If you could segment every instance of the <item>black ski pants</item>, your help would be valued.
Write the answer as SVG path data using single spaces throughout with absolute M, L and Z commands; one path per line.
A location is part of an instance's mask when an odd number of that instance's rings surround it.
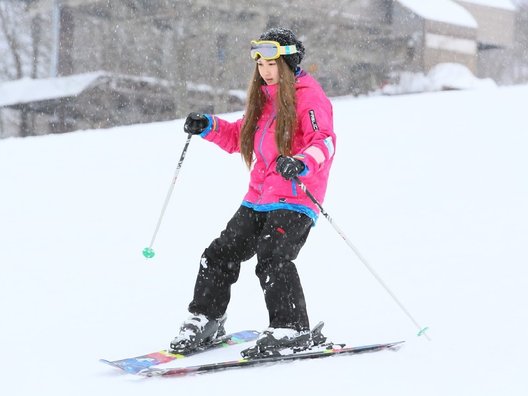
M 269 315 L 269 326 L 276 328 L 293 328 L 299 330 L 309 329 L 309 323 L 303 291 L 296 267 L 293 261 L 306 241 L 312 225 L 312 220 L 304 214 L 288 210 L 278 210 L 267 212 L 258 212 L 246 207 L 241 206 L 221 233 L 203 253 L 195 286 L 193 300 L 189 306 L 189 312 L 196 314 L 203 314 L 211 318 L 219 318 L 225 314 L 230 298 L 231 286 L 238 280 L 241 262 L 248 260 L 257 254 L 256 274 L 260 281 Z

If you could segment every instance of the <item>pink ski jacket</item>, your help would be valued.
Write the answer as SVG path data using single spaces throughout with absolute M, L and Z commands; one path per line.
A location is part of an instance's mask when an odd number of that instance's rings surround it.
M 329 174 L 335 152 L 336 138 L 333 129 L 333 112 L 331 103 L 316 80 L 299 68 L 296 74 L 296 102 L 298 126 L 295 132 L 292 148 L 292 155 L 296 158 L 302 160 L 306 168 L 298 177 L 321 205 L 325 196 Z M 319 209 L 293 180 L 286 180 L 276 170 L 276 161 L 279 154 L 275 141 L 276 95 L 278 85 L 263 85 L 262 89 L 267 98 L 262 114 L 258 122 L 254 142 L 254 160 L 251 171 L 248 191 L 244 198 L 242 205 L 257 211 L 268 211 L 285 209 L 303 213 L 312 218 L 315 224 Z M 214 143 L 229 153 L 240 152 L 240 134 L 244 119 L 242 118 L 232 123 L 209 114 L 209 127 L 200 135 L 205 139 Z

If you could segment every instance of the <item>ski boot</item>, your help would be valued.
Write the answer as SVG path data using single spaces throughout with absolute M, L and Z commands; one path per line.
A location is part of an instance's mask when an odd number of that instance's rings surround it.
M 245 358 L 256 358 L 269 356 L 286 355 L 303 351 L 324 343 L 326 339 L 321 332 L 324 323 L 320 322 L 312 331 L 308 330 L 300 331 L 288 328 L 269 328 L 262 333 L 257 340 L 255 346 L 244 350 L 240 354 Z
M 179 333 L 170 344 L 169 353 L 186 354 L 193 352 L 208 344 L 217 338 L 226 335 L 224 324 L 226 320 L 226 315 L 218 319 L 210 319 L 200 313 L 196 315 L 193 315 L 183 322 L 180 328 Z

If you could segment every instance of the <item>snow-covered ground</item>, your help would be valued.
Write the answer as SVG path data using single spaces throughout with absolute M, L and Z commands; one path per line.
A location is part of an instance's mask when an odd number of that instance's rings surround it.
M 228 156 L 213 145 L 194 137 L 155 245 L 156 257 L 147 261 L 140 252 L 149 242 L 185 140 L 180 121 L 31 138 L 0 140 L 0 340 L 2 353 L 0 391 L 1 395 L 214 395 L 326 394 L 337 395 L 527 395 L 526 373 L 528 350 L 524 338 L 528 331 L 528 132 L 525 110 L 528 99 L 528 86 L 390 97 L 333 99 L 338 146 L 325 208 L 422 326 L 429 325 L 432 342 L 417 336 L 415 327 L 368 272 L 324 218 L 320 219 L 297 261 L 313 323 L 324 319 L 329 338 L 354 344 L 407 340 L 400 352 L 334 358 L 192 377 L 138 380 L 97 362 L 99 358 L 120 358 L 165 348 L 186 316 L 201 253 L 236 210 L 245 191 L 248 176 L 239 155 Z M 267 315 L 252 261 L 245 263 L 229 309 L 228 330 L 265 328 Z M 234 120 L 240 113 L 225 116 Z
M 404 72 L 400 73 L 396 76 L 399 81 L 395 84 L 391 84 L 385 85 L 380 91 L 373 94 L 380 94 L 391 95 L 415 93 L 432 92 L 447 90 L 456 90 L 477 89 L 496 88 L 497 84 L 490 78 L 477 78 L 465 65 L 454 63 L 440 63 L 435 66 L 426 74 L 419 72 L 415 73 L 409 72 Z

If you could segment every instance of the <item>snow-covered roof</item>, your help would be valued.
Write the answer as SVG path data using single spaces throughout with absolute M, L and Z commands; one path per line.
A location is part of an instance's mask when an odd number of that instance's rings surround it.
M 479 5 L 502 9 L 506 10 L 515 11 L 516 9 L 515 5 L 510 1 L 512 0 L 459 0 L 462 2 L 471 3 Z
M 93 72 L 87 73 L 55 78 L 39 79 L 24 78 L 17 80 L 4 82 L 0 84 L 0 107 L 46 100 L 56 99 L 66 97 L 77 96 L 87 88 L 99 78 L 106 74 L 103 72 Z
M 0 107 L 4 107 L 55 99 L 78 96 L 92 85 L 97 85 L 107 80 L 101 77 L 124 78 L 129 81 L 135 81 L 170 88 L 170 82 L 157 78 L 115 74 L 103 71 L 92 72 L 62 77 L 39 79 L 24 78 L 12 81 L 0 82 Z M 187 89 L 191 91 L 215 93 L 215 89 L 210 85 L 187 82 Z M 229 90 L 228 93 L 232 96 L 244 101 L 246 97 L 246 92 L 237 90 Z
M 168 81 L 151 77 L 116 74 L 111 72 L 101 71 L 97 71 L 67 76 L 41 79 L 22 78 L 22 79 L 0 83 L 0 107 L 10 106 L 20 104 L 77 96 L 93 85 L 98 85 L 107 81 L 123 79 L 139 83 L 144 83 L 150 85 L 169 87 L 170 83 Z
M 474 18 L 465 8 L 451 0 L 397 0 L 400 4 L 425 19 L 447 23 L 472 28 L 477 28 L 478 26 L 477 22 Z

